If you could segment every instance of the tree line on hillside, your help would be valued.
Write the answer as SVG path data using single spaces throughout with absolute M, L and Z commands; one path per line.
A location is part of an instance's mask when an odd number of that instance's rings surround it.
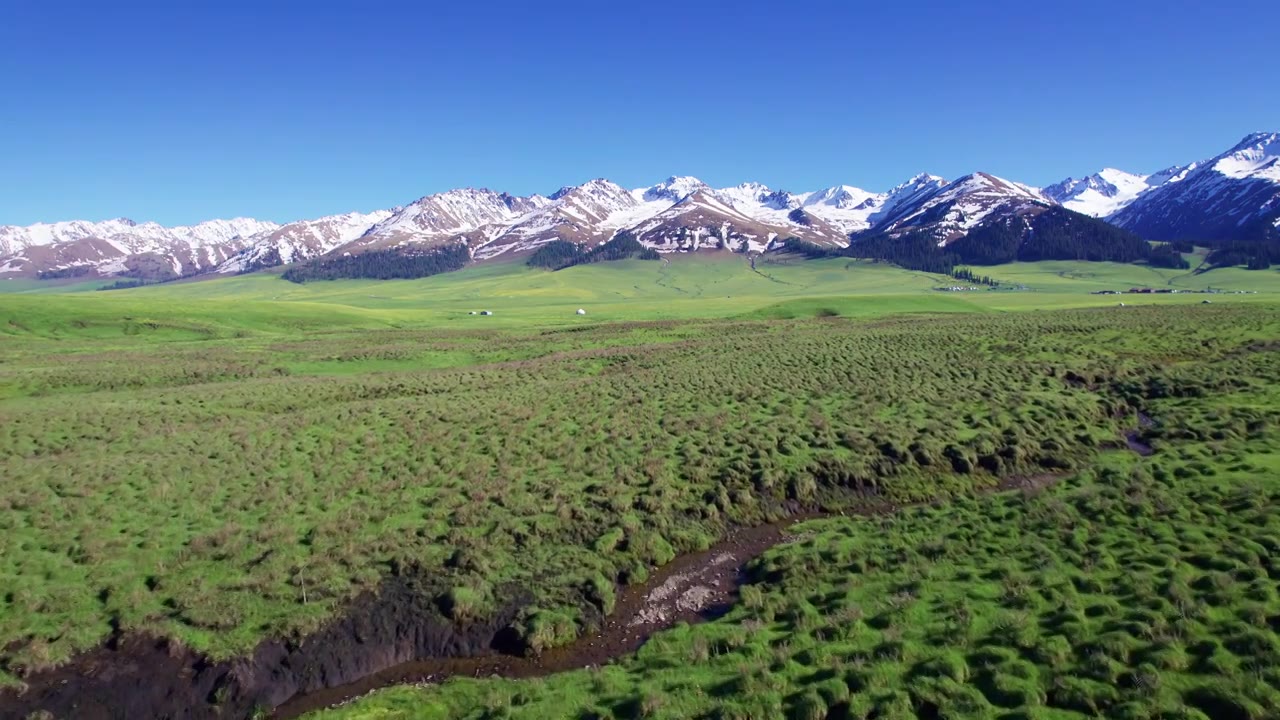
M 458 244 L 422 251 L 414 251 L 403 249 L 374 250 L 356 254 L 319 258 L 290 267 L 280 277 L 296 284 L 317 280 L 354 279 L 409 279 L 420 278 L 461 269 L 470 261 L 470 254 L 465 244 Z
M 1211 251 L 1206 258 L 1206 265 L 1210 267 L 1226 267 L 1243 265 L 1250 270 L 1267 270 L 1276 262 L 1280 262 L 1280 242 L 1261 240 L 1259 241 L 1236 241 L 1224 244 Z
M 997 286 L 1000 283 L 987 275 L 979 275 L 968 268 L 958 267 L 951 271 L 950 276 L 958 280 L 993 287 Z
M 529 266 L 558 270 L 577 265 L 636 258 L 642 260 L 657 260 L 661 257 L 655 249 L 643 247 L 632 234 L 623 231 L 601 245 L 588 249 L 584 245 L 565 240 L 556 240 L 542 246 L 531 255 L 527 262 Z
M 87 264 L 75 265 L 67 267 L 41 271 L 37 272 L 37 278 L 41 280 L 66 279 L 90 276 L 96 270 L 95 266 Z

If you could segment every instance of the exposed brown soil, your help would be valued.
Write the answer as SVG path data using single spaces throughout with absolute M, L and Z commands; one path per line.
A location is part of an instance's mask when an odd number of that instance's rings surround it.
M 219 663 L 171 642 L 137 634 L 116 632 L 99 648 L 79 656 L 69 664 L 27 676 L 25 692 L 0 691 L 0 720 L 21 719 L 36 713 L 79 720 L 154 718 L 161 719 L 247 718 L 259 709 L 272 709 L 296 695 L 354 682 L 384 669 L 420 657 L 474 655 L 492 651 L 519 610 L 530 598 L 524 590 L 507 588 L 508 606 L 486 621 L 458 627 L 441 616 L 423 574 L 419 573 L 387 577 L 378 593 L 360 596 L 341 618 L 299 643 L 275 640 L 262 643 L 251 656 Z

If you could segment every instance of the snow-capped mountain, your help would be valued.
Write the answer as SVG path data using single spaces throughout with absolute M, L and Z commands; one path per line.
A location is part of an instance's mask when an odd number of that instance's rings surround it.
M 595 179 L 578 186 L 565 187 L 553 194 L 550 202 L 521 217 L 518 221 L 495 232 L 485 241 L 473 247 L 473 255 L 478 259 L 486 259 L 509 253 L 525 252 L 556 240 L 590 243 L 606 241 L 623 226 L 633 210 L 642 204 L 633 193 L 610 181 L 603 179 Z
M 1280 133 L 1253 133 L 1226 152 L 1209 160 L 1189 166 L 1158 187 L 1142 194 L 1125 207 L 1107 218 L 1109 222 L 1154 240 L 1191 240 L 1218 241 L 1261 237 L 1263 233 L 1273 233 L 1280 219 Z
M 190 226 L 165 227 L 153 222 L 138 223 L 122 218 L 100 222 L 71 221 L 22 227 L 8 226 L 0 227 L 0 275 L 35 275 L 41 272 L 61 271 L 73 274 L 120 274 L 126 272 L 163 276 L 188 274 L 212 269 L 243 247 L 251 236 L 276 229 L 276 223 L 245 218 L 209 221 Z
M 159 250 L 172 243 L 185 243 L 195 246 L 216 245 L 276 228 L 276 223 L 245 218 L 206 221 L 192 226 L 165 227 L 153 222 L 139 223 L 123 218 L 98 222 L 73 221 L 50 223 L 39 223 L 29 226 L 0 226 L 0 255 L 6 255 L 29 247 L 52 245 L 89 238 L 98 238 L 119 243 L 124 251 L 135 252 Z
M 1083 178 L 1069 178 L 1044 188 L 1043 193 L 1050 199 L 1071 210 L 1095 217 L 1107 217 L 1125 208 L 1142 194 L 1165 184 L 1182 180 L 1189 172 L 1197 167 L 1197 162 L 1181 166 L 1174 166 L 1150 175 L 1140 175 L 1112 168 L 1107 168 Z
M 217 273 L 241 273 L 305 260 L 325 254 L 364 235 L 371 227 L 391 217 L 394 211 L 381 210 L 370 213 L 350 213 L 294 222 L 248 238 L 246 247 L 217 266 Z
M 637 190 L 638 200 L 645 202 L 665 202 L 667 206 L 682 200 L 696 191 L 710 189 L 707 185 L 697 178 L 688 176 L 672 176 L 662 182 L 650 187 Z
M 939 185 L 932 180 L 916 182 L 912 188 L 903 188 L 892 204 L 873 217 L 871 232 L 897 236 L 909 232 L 925 232 L 940 245 L 945 245 L 963 236 L 989 219 L 1008 217 L 1038 212 L 1055 204 L 1036 189 L 988 174 L 979 172 L 958 179 L 950 183 Z
M 364 233 L 340 248 L 344 252 L 409 244 L 440 244 L 491 228 L 507 226 L 537 210 L 552 203 L 551 199 L 538 195 L 520 197 L 485 189 L 464 188 L 426 196 L 395 211 L 387 218 L 375 224 Z
M 652 186 L 628 190 L 606 179 L 597 179 L 575 186 L 566 186 L 546 197 L 517 198 L 485 191 L 455 191 L 425 198 L 375 226 L 359 238 L 340 249 L 344 252 L 406 244 L 435 245 L 464 241 L 478 261 L 533 250 L 556 239 L 589 244 L 604 242 L 622 230 L 635 235 L 642 243 L 663 251 L 687 250 L 708 246 L 740 248 L 743 242 L 761 252 L 776 238 L 794 236 L 827 246 L 847 243 L 847 231 L 826 222 L 821 211 L 802 211 L 803 198 L 753 182 L 717 191 L 695 177 L 673 176 Z M 440 209 L 442 197 L 448 200 L 447 212 Z M 833 203 L 832 211 L 846 212 Z

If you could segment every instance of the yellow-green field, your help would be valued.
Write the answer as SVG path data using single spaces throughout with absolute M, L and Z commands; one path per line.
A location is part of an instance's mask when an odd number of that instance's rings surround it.
M 83 334 L 84 328 L 57 328 L 40 320 L 45 311 L 58 306 L 57 317 L 66 317 L 61 304 L 88 323 L 119 323 L 124 318 L 194 329 L 247 331 L 279 324 L 288 328 L 449 326 L 472 328 L 583 324 L 617 321 L 828 314 L 851 316 L 928 312 L 978 312 L 1045 308 L 1202 302 L 1206 296 L 1191 294 L 1128 296 L 1091 295 L 1093 291 L 1144 287 L 1195 290 L 1249 291 L 1257 294 L 1214 296 L 1213 302 L 1252 302 L 1280 298 L 1280 271 L 1216 270 L 1202 274 L 1115 263 L 1051 262 L 1013 264 L 982 269 L 1010 289 L 941 293 L 936 287 L 957 284 L 952 278 L 863 261 L 833 260 L 758 262 L 757 272 L 740 256 L 675 257 L 663 262 L 630 261 L 579 266 L 556 272 L 532 269 L 518 263 L 495 263 L 419 280 L 289 283 L 269 273 L 88 293 L 100 283 L 57 285 L 22 280 L 0 281 L 0 310 L 8 321 L 0 332 L 20 332 L 14 321 L 36 333 Z M 494 316 L 470 316 L 470 312 L 493 311 Z

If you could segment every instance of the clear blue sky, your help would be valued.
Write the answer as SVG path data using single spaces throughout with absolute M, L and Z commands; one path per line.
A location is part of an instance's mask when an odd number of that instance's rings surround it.
M 672 174 L 694 174 L 717 186 L 752 180 L 796 191 L 844 183 L 882 191 L 920 171 L 953 177 L 978 169 L 1037 185 L 1111 166 L 1143 172 L 1216 154 L 1250 131 L 1280 128 L 1280 57 L 1275 53 L 1280 3 L 1211 1 L 1018 3 L 956 2 L 450 2 L 260 2 L 0 0 L 0 224 L 122 216 L 171 224 L 242 215 L 280 221 L 401 204 L 432 192 L 473 184 L 526 195 L 603 175 L 629 187 L 649 184 Z

